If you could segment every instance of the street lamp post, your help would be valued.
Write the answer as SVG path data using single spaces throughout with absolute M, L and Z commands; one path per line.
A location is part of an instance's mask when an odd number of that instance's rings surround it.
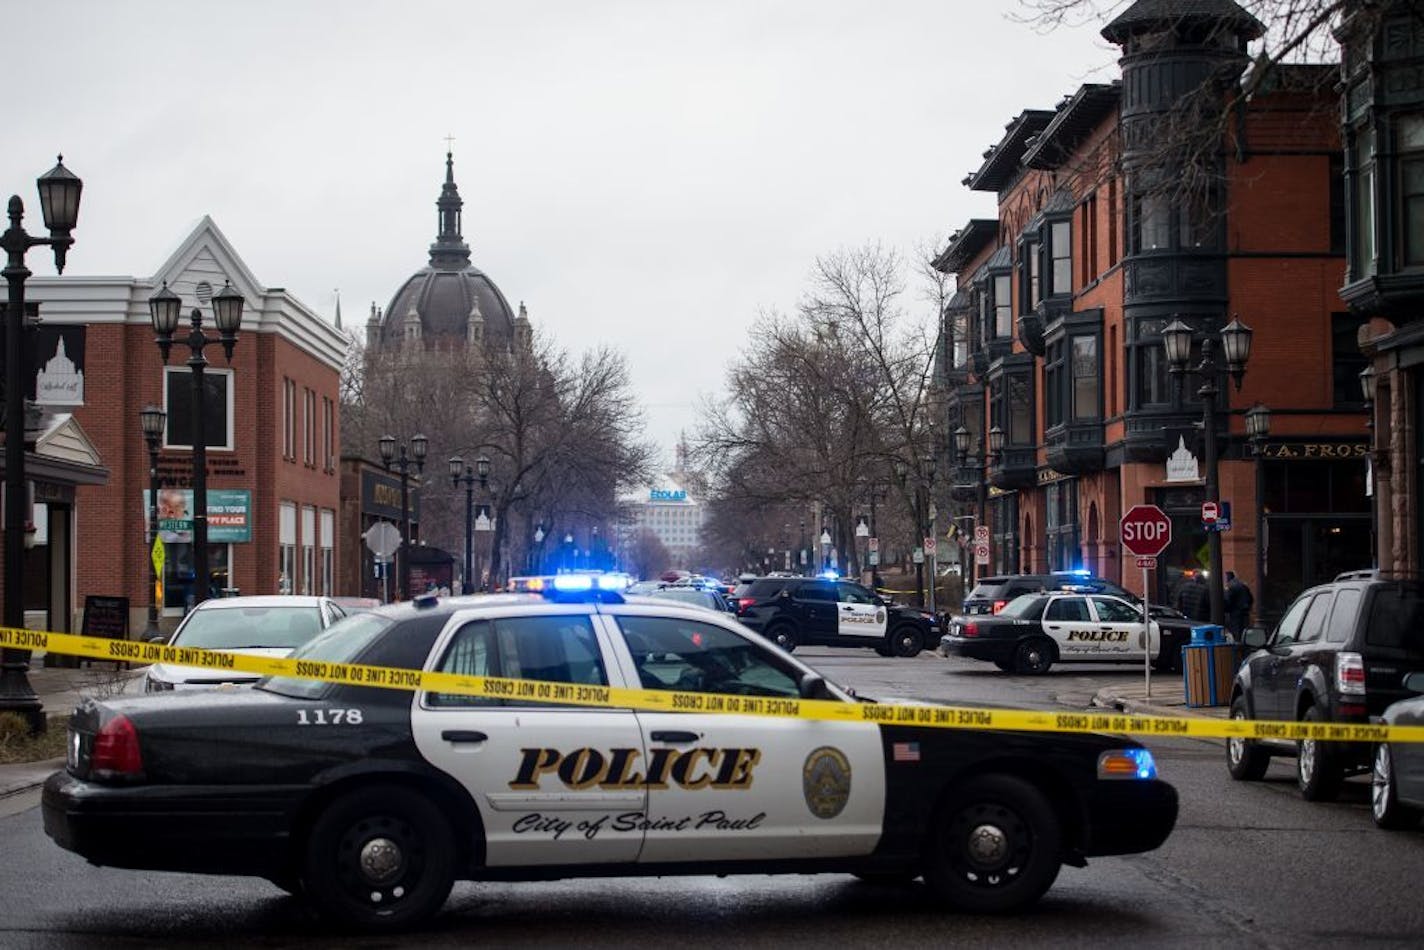
M 473 592 L 474 586 L 471 582 L 471 577 L 474 571 L 473 558 L 473 506 L 474 486 L 482 480 L 470 466 L 466 465 L 462 457 L 454 456 L 448 460 L 449 470 L 453 486 L 457 488 L 464 487 L 466 504 L 465 509 L 465 538 L 463 572 L 461 591 L 464 595 Z M 489 461 L 481 456 L 481 461 L 487 466 Z
M 241 321 L 244 298 L 225 281 L 223 289 L 210 300 L 218 336 L 211 337 L 203 331 L 201 311 L 196 307 L 191 310 L 189 332 L 184 342 L 189 347 L 190 393 L 192 458 L 193 524 L 192 538 L 194 571 L 193 598 L 194 606 L 208 598 L 211 581 L 209 566 L 206 470 L 205 382 L 204 371 L 208 363 L 203 351 L 208 344 L 221 343 L 226 359 L 230 365 Z M 164 282 L 159 292 L 149 299 L 151 322 L 156 335 L 155 341 L 166 365 L 181 315 L 182 301 Z
M 987 484 L 981 458 L 977 454 L 976 445 L 976 462 L 977 506 L 974 522 L 975 526 L 987 523 Z M 953 434 L 956 463 L 961 467 L 966 466 L 969 456 L 972 434 L 965 426 L 960 425 Z M 979 574 L 979 566 L 975 558 L 973 566 L 973 577 L 977 581 Z M 974 539 L 971 531 L 970 542 L 970 557 L 974 560 Z M 1002 449 L 1002 431 L 999 429 L 998 436 Z
M 49 238 L 31 236 L 23 228 L 23 201 L 15 194 L 8 201 L 9 226 L 0 237 L 0 247 L 7 255 L 3 272 L 8 288 L 5 328 L 5 465 L 4 594 L 3 623 L 8 628 L 24 627 L 24 583 L 23 564 L 29 495 L 25 475 L 25 393 L 28 376 L 24 345 L 26 330 L 25 282 L 31 274 L 24 262 L 29 248 L 43 245 L 52 248 L 57 272 L 62 273 L 77 218 L 82 182 L 62 166 L 62 155 L 56 166 L 37 180 L 43 219 Z M 14 712 L 24 717 L 33 731 L 43 731 L 45 723 L 42 705 L 28 680 L 29 651 L 6 648 L 0 652 L 0 712 Z
M 1374 429 L 1375 373 L 1373 366 L 1367 364 L 1358 375 L 1365 404 L 1367 431 L 1369 435 L 1368 446 L 1371 454 L 1367 456 L 1369 482 L 1368 487 L 1370 502 L 1370 529 L 1369 540 L 1371 567 L 1378 566 L 1378 510 L 1375 462 Z
M 1269 435 L 1270 427 L 1270 409 L 1261 403 L 1257 403 L 1245 413 L 1246 432 L 1253 449 L 1256 463 L 1255 470 L 1256 549 L 1255 564 L 1255 583 L 1257 590 L 1257 600 L 1263 607 L 1265 602 L 1266 538 L 1266 522 L 1264 508 L 1264 480 L 1263 476 L 1264 444 Z
M 1207 335 L 1202 342 L 1200 363 L 1190 366 L 1194 330 L 1178 318 L 1161 331 L 1170 373 L 1179 378 L 1190 371 L 1202 382 L 1196 394 L 1202 399 L 1205 473 L 1204 500 L 1210 502 L 1219 501 L 1219 463 L 1215 421 L 1218 395 L 1222 395 L 1217 384 L 1222 368 L 1217 352 L 1217 340 Z M 1253 331 L 1234 315 L 1232 321 L 1220 331 L 1219 340 L 1227 371 L 1239 392 L 1249 356 Z M 1223 570 L 1220 532 L 1208 531 L 1210 622 L 1219 626 L 1224 623 L 1224 607 Z
M 408 454 L 406 443 L 398 445 L 394 436 L 384 435 L 377 442 L 383 466 L 387 471 L 398 470 L 401 478 L 402 543 L 397 552 L 400 561 L 397 573 L 400 583 L 402 596 L 408 600 L 411 596 L 409 585 L 409 551 L 411 544 L 410 510 L 409 503 L 409 472 L 413 467 L 418 474 L 422 472 L 428 449 L 428 440 L 423 434 L 417 434 L 410 439 Z
M 543 556 L 542 545 L 546 535 L 544 523 L 540 521 L 536 525 L 533 536 L 534 550 L 531 555 L 531 564 L 530 573 L 538 575 L 543 571 Z
M 932 452 L 922 457 L 922 468 L 925 478 L 924 487 L 925 501 L 923 509 L 924 521 L 922 525 L 925 537 L 933 539 L 935 532 L 936 508 L 934 501 L 934 487 L 937 470 L 936 458 Z M 927 553 L 929 563 L 928 608 L 932 614 L 936 609 L 937 554 L 932 555 Z
M 800 534 L 799 541 L 799 549 L 800 571 L 804 576 L 807 572 L 808 561 L 806 527 L 804 518 L 799 523 Z
M 158 469 L 159 452 L 166 423 L 166 412 L 160 407 L 149 405 L 140 410 L 141 429 L 149 455 L 149 503 L 148 513 L 150 546 L 159 544 L 158 507 L 159 480 Z M 150 602 L 144 640 L 152 640 L 161 635 L 158 626 L 159 608 L 159 576 L 157 563 L 150 556 Z

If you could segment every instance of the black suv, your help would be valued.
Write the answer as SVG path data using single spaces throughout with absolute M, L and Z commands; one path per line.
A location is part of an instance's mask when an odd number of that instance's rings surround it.
M 939 626 L 933 614 L 892 603 L 859 584 L 843 580 L 809 577 L 762 577 L 743 584 L 733 593 L 738 620 L 790 652 L 799 644 L 873 646 L 881 655 L 910 657 L 939 642 Z
M 1112 582 L 1077 572 L 1057 572 L 1045 574 L 1029 574 L 995 575 L 982 577 L 964 599 L 962 613 L 966 615 L 996 614 L 1010 601 L 1023 594 L 1060 590 L 1075 590 L 1087 593 L 1103 593 L 1121 597 L 1132 602 L 1140 602 L 1140 598 Z
M 1372 570 L 1339 575 L 1334 582 L 1307 589 L 1290 606 L 1269 638 L 1256 628 L 1246 630 L 1242 643 L 1254 650 L 1236 673 L 1231 696 L 1231 718 L 1320 722 L 1365 723 L 1395 701 L 1412 695 L 1402 684 L 1406 674 L 1424 670 L 1424 585 L 1382 578 Z M 1369 769 L 1371 749 L 1367 743 L 1300 742 L 1230 739 L 1227 748 L 1228 767 L 1233 779 L 1253 781 L 1262 777 L 1273 754 L 1296 756 L 1298 786 L 1306 800 L 1332 800 L 1345 775 Z

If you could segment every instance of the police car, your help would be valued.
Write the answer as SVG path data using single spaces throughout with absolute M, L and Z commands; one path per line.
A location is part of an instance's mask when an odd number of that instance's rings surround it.
M 87 701 L 72 714 L 67 767 L 47 780 L 42 799 L 45 832 L 60 845 L 101 866 L 261 876 L 306 899 L 333 922 L 369 929 L 407 928 L 438 912 L 456 879 L 515 881 L 606 875 L 848 873 L 885 882 L 923 877 L 942 905 L 974 911 L 1008 911 L 1034 902 L 1054 881 L 1063 863 L 1082 867 L 1085 857 L 1142 852 L 1160 846 L 1174 826 L 1178 798 L 1142 745 L 1120 736 L 950 730 L 877 722 L 567 705 L 526 697 L 521 687 L 500 698 L 273 677 L 254 687 Z M 530 680 L 597 702 L 612 687 L 675 692 L 715 707 L 731 696 L 786 713 L 804 698 L 863 703 L 731 619 L 703 610 L 604 590 L 431 598 L 356 615 L 326 631 L 296 654 L 307 665 L 333 662 Z
M 1165 618 L 1155 607 L 1149 617 L 1150 628 L 1145 634 L 1141 607 L 1115 595 L 1074 592 L 1022 594 L 993 615 L 953 617 L 940 641 L 941 654 L 991 661 L 1003 671 L 1024 674 L 1045 674 L 1055 662 L 1134 662 L 1141 665 L 1149 652 L 1155 669 L 1172 670 L 1189 633 L 1190 622 Z

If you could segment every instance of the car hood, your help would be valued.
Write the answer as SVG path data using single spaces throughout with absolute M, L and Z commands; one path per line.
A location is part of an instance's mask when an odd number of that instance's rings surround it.
M 239 671 L 225 671 L 207 668 L 158 663 L 149 667 L 148 676 L 180 686 L 208 686 L 221 683 L 254 682 L 261 678 L 262 674 Z M 223 651 L 243 655 L 273 657 L 285 657 L 292 654 L 293 649 L 284 647 L 246 647 Z

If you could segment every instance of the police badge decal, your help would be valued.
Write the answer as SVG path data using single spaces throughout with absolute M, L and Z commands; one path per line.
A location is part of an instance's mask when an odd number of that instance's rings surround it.
M 808 756 L 803 767 L 803 791 L 806 803 L 812 814 L 821 819 L 833 819 L 842 812 L 848 800 L 851 786 L 851 769 L 849 761 L 839 749 L 823 746 L 812 751 Z

